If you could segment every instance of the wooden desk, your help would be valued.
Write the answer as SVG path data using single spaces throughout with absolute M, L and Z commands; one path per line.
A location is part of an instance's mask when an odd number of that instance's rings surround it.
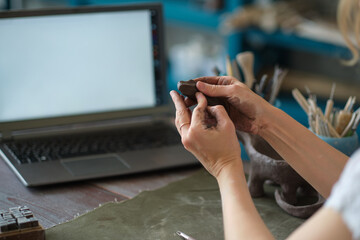
M 82 214 L 99 206 L 99 204 L 115 200 L 120 201 L 132 198 L 140 192 L 146 190 L 152 190 L 166 185 L 171 182 L 182 179 L 197 171 L 201 166 L 188 168 L 176 169 L 158 172 L 146 173 L 134 175 L 87 181 L 47 186 L 46 187 L 28 188 L 22 184 L 4 161 L 0 158 L 0 209 L 6 209 L 12 207 L 25 205 L 29 207 L 44 228 L 48 228 L 57 224 L 73 219 L 75 215 Z

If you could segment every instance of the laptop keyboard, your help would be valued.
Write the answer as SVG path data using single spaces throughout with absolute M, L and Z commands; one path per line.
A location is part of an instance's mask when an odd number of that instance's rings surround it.
M 44 138 L 33 140 L 24 140 L 8 143 L 4 143 L 4 148 L 18 160 L 19 164 L 24 164 L 57 160 L 67 158 L 109 153 L 122 152 L 166 146 L 180 143 L 180 137 L 176 129 L 161 123 L 149 127 L 133 128 L 91 134 L 66 136 L 48 138 Z

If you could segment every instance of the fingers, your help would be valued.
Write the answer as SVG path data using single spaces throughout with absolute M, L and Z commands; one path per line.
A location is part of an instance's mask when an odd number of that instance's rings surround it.
M 198 81 L 207 83 L 212 84 L 218 84 L 220 80 L 221 77 L 217 76 L 211 76 L 209 77 L 201 77 L 194 79 L 193 80 L 197 82 L 198 82 Z
M 230 76 L 210 76 L 208 77 L 202 77 L 194 79 L 193 80 L 197 82 L 199 82 L 198 81 L 207 83 L 211 84 L 220 85 L 229 85 L 237 81 L 239 81 L 238 80 Z
M 177 128 L 177 129 L 181 136 L 187 132 L 190 126 L 191 120 L 191 113 L 190 111 L 185 104 L 184 99 L 175 91 L 171 91 L 170 94 L 175 106 L 176 110 L 176 117 L 175 124 Z
M 230 91 L 231 90 L 229 85 L 215 85 L 206 83 L 199 81 L 196 85 L 197 89 L 206 95 L 208 96 L 215 97 L 229 97 Z
M 207 105 L 207 100 L 205 96 L 202 93 L 198 92 L 196 94 L 198 105 L 194 108 L 192 116 L 192 121 L 194 125 L 195 126 L 202 125 L 205 119 L 205 113 Z

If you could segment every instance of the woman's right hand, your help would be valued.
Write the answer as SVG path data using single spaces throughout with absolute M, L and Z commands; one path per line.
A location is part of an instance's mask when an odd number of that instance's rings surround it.
M 204 95 L 200 92 L 196 93 L 198 105 L 194 108 L 192 113 L 186 106 L 184 100 L 176 91 L 171 91 L 170 94 L 175 105 L 176 111 L 176 115 L 175 124 L 181 137 L 184 147 L 194 155 L 199 160 L 209 173 L 218 178 L 224 169 L 231 169 L 238 168 L 240 174 L 242 167 L 240 146 L 236 135 L 235 128 L 233 123 L 227 114 L 223 106 L 207 106 L 207 101 Z
M 197 82 L 196 86 L 199 91 L 208 96 L 213 97 L 223 97 L 228 101 L 229 105 L 228 113 L 236 128 L 238 130 L 254 134 L 258 134 L 261 129 L 266 125 L 264 121 L 267 113 L 271 111 L 272 105 L 270 104 L 261 97 L 252 91 L 244 84 L 235 78 L 228 76 L 216 76 L 212 77 L 201 77 L 193 80 Z

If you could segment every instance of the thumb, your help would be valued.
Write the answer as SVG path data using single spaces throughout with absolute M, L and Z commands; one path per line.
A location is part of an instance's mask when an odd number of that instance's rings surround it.
M 207 96 L 214 97 L 229 97 L 229 85 L 216 85 L 205 83 L 200 81 L 198 82 L 197 82 L 196 86 L 199 91 L 203 93 Z

